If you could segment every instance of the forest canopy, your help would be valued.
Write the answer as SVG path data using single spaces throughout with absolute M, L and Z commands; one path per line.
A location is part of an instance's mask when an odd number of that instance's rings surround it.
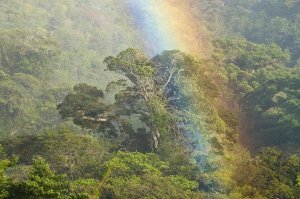
M 123 4 L 116 0 L 57 0 L 47 1 L 25 0 L 5 0 L 0 3 L 0 198 L 9 199 L 17 198 L 40 199 L 56 198 L 69 199 L 99 198 L 104 199 L 164 198 L 243 199 L 267 199 L 271 198 L 290 199 L 300 198 L 300 53 L 300 0 L 185 0 L 181 2 L 198 23 L 206 27 L 193 27 L 206 37 L 202 47 L 207 50 L 205 56 L 176 49 L 149 54 L 147 37 L 143 37 L 142 20 L 137 27 L 134 20 L 127 15 Z M 174 6 L 179 1 L 165 0 Z

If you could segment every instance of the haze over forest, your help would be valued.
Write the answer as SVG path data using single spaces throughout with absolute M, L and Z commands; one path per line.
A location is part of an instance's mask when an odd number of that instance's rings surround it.
M 164 199 L 296 199 L 300 196 L 300 0 L 75 0 L 1 0 L 0 5 L 0 199 L 127 199 L 151 198 Z

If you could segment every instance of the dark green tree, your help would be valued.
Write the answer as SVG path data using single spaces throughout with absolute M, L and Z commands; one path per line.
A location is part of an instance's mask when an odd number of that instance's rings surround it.
M 63 100 L 56 106 L 58 110 L 63 119 L 68 118 L 72 118 L 74 123 L 75 124 L 79 125 L 83 128 L 91 129 L 95 128 L 100 125 L 105 125 L 108 119 L 105 114 L 109 107 L 104 101 L 104 93 L 100 90 L 95 87 L 84 84 L 77 84 L 73 89 L 74 91 L 65 96 Z

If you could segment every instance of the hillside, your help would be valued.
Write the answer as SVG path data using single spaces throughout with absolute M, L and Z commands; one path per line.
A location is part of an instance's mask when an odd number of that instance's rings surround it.
M 300 0 L 199 0 L 168 0 L 162 1 L 128 0 L 124 1 L 110 0 L 57 0 L 47 1 L 25 0 L 3 0 L 0 6 L 0 198 L 26 198 L 31 199 L 56 198 L 66 199 L 101 198 L 132 199 L 136 198 L 263 199 L 275 198 L 292 199 L 300 197 L 300 135 Z

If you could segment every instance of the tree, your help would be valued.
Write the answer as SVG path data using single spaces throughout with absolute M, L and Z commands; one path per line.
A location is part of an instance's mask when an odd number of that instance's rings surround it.
M 297 182 L 297 176 L 300 170 L 300 161 L 298 156 L 294 155 L 286 155 L 281 151 L 275 148 L 266 148 L 260 152 L 254 157 L 241 167 L 237 167 L 238 169 L 235 174 L 234 177 L 239 187 L 240 192 L 242 192 L 244 197 L 252 197 L 257 194 L 263 197 L 268 198 L 295 198 L 299 197 L 299 196 L 296 190 Z
M 13 186 L 10 194 L 10 198 L 28 198 L 32 199 L 45 198 L 72 198 L 68 194 L 68 182 L 64 175 L 58 175 L 50 169 L 50 167 L 43 158 L 38 157 L 33 160 L 33 164 L 27 179 L 20 183 Z
M 181 176 L 167 176 L 163 174 L 169 169 L 167 163 L 160 161 L 156 155 L 152 154 L 133 153 L 123 152 L 118 152 L 116 156 L 109 161 L 105 166 L 105 170 L 100 187 L 101 192 L 100 198 L 173 198 L 201 198 L 200 194 L 194 191 L 197 189 L 198 183 L 187 179 Z
M 133 85 L 132 86 L 126 85 L 121 85 L 121 91 L 116 94 L 116 103 L 120 110 L 126 110 L 130 113 L 140 114 L 142 121 L 146 123 L 150 128 L 150 136 L 151 146 L 153 150 L 157 149 L 160 136 L 161 132 L 158 131 L 164 129 L 158 129 L 157 125 L 154 120 L 156 115 L 161 118 L 160 122 L 164 122 L 166 115 L 164 108 L 164 102 L 161 97 L 155 83 L 154 76 L 154 69 L 152 65 L 150 60 L 141 51 L 134 49 L 128 49 L 118 54 L 116 57 L 107 57 L 104 61 L 107 65 L 108 70 L 121 74 L 124 78 L 128 78 Z
M 23 31 L 19 30 L 13 31 L 7 31 L 1 32 L 0 41 L 0 55 L 1 63 L 0 67 L 8 73 L 10 74 L 17 73 L 28 73 L 32 74 L 39 75 L 49 69 L 49 63 L 52 58 L 58 54 L 57 46 L 56 43 L 45 35 L 37 33 Z
M 7 159 L 6 154 L 5 154 L 2 146 L 0 144 L 0 198 L 7 198 L 9 194 L 9 189 L 11 185 L 9 179 L 5 174 L 6 169 L 10 166 L 11 163 L 9 159 Z
M 83 178 L 97 178 L 100 174 L 100 167 L 106 158 L 106 153 L 108 149 L 107 142 L 99 140 L 91 136 L 78 134 L 65 130 L 66 131 L 53 132 L 43 137 L 43 141 L 44 146 L 40 150 L 40 155 L 46 159 L 57 172 L 65 174 L 69 177 L 68 178 L 73 180 Z
M 184 96 L 179 88 L 180 84 L 179 79 L 182 76 L 183 68 L 188 66 L 189 63 L 193 63 L 193 59 L 178 51 L 169 51 L 155 57 L 151 60 L 139 50 L 130 48 L 120 53 L 115 57 L 107 57 L 104 61 L 107 65 L 108 70 L 121 74 L 126 79 L 116 82 L 112 82 L 114 87 L 119 86 L 119 90 L 115 96 L 116 101 L 115 105 L 120 112 L 120 114 L 136 114 L 140 115 L 140 119 L 150 128 L 148 139 L 152 150 L 157 150 L 159 143 L 173 136 L 181 136 L 180 128 L 178 124 L 176 110 L 182 108 L 181 106 L 186 104 L 187 95 Z M 124 83 L 127 78 L 130 82 L 126 84 Z M 112 87 L 111 83 L 108 88 Z
M 19 164 L 23 164 L 27 165 L 31 164 L 32 160 L 35 156 L 39 156 L 45 159 L 55 171 L 60 174 L 66 174 L 68 179 L 75 180 L 82 178 L 98 178 L 100 174 L 100 170 L 101 166 L 108 156 L 106 154 L 109 149 L 108 143 L 104 140 L 100 140 L 89 135 L 84 135 L 67 130 L 62 130 L 58 131 L 54 131 L 39 135 L 31 135 L 21 136 L 10 139 L 3 143 L 7 151 L 9 151 L 8 155 L 13 156 L 19 156 Z
M 227 39 L 215 40 L 213 44 L 217 52 L 221 51 L 223 55 L 224 63 L 227 64 L 231 63 L 236 65 L 243 70 L 250 71 L 269 66 L 282 66 L 286 65 L 289 61 L 289 53 L 285 52 L 278 46 L 274 44 L 268 45 L 262 45 L 253 43 L 248 41 L 244 39 L 231 39 L 233 40 Z
M 88 179 L 77 181 L 70 181 L 67 179 L 65 174 L 61 175 L 57 174 L 53 171 L 44 159 L 40 157 L 33 158 L 33 163 L 30 170 L 28 175 L 25 180 L 14 182 L 9 190 L 9 194 L 8 198 L 13 198 L 44 199 L 54 198 L 61 199 L 88 199 L 90 194 L 93 194 L 96 183 L 95 180 L 88 180 Z
M 299 116 L 299 103 L 297 91 L 297 86 L 299 87 L 300 74 L 299 67 L 286 67 L 288 54 L 284 52 L 276 46 L 269 46 L 247 42 L 246 40 L 222 40 L 216 42 L 216 53 L 223 53 L 223 64 L 226 70 L 230 86 L 234 91 L 235 96 L 243 109 L 247 113 L 247 117 L 254 121 L 252 125 L 255 129 L 250 136 L 257 141 L 256 145 L 270 146 L 274 144 L 296 143 L 299 138 L 298 132 L 300 127 Z
M 83 128 L 85 128 L 94 133 L 101 136 L 106 139 L 109 139 L 121 148 L 124 147 L 134 150 L 138 149 L 138 148 L 142 150 L 143 147 L 133 147 L 133 143 L 136 143 L 138 139 L 141 142 L 145 143 L 145 149 L 147 150 L 147 142 L 143 141 L 141 137 L 145 134 L 143 130 L 142 133 L 134 132 L 131 124 L 125 118 L 121 118 L 121 116 L 124 116 L 124 110 L 120 110 L 119 107 L 114 104 L 108 104 L 104 99 L 104 93 L 100 90 L 95 87 L 84 84 L 78 84 L 73 88 L 74 92 L 67 94 L 57 106 L 59 112 L 63 119 L 71 117 L 73 119 L 73 123 L 79 125 Z M 114 82 L 113 80 L 107 87 L 106 91 L 116 88 L 121 81 Z M 132 146 L 129 146 L 131 142 Z
M 108 126 L 108 119 L 105 114 L 108 110 L 109 106 L 104 102 L 104 93 L 100 90 L 95 87 L 84 84 L 78 84 L 73 87 L 74 92 L 67 94 L 61 102 L 56 106 L 59 112 L 63 119 L 71 117 L 73 120 L 74 124 L 80 125 L 83 128 L 92 129 L 98 126 Z

